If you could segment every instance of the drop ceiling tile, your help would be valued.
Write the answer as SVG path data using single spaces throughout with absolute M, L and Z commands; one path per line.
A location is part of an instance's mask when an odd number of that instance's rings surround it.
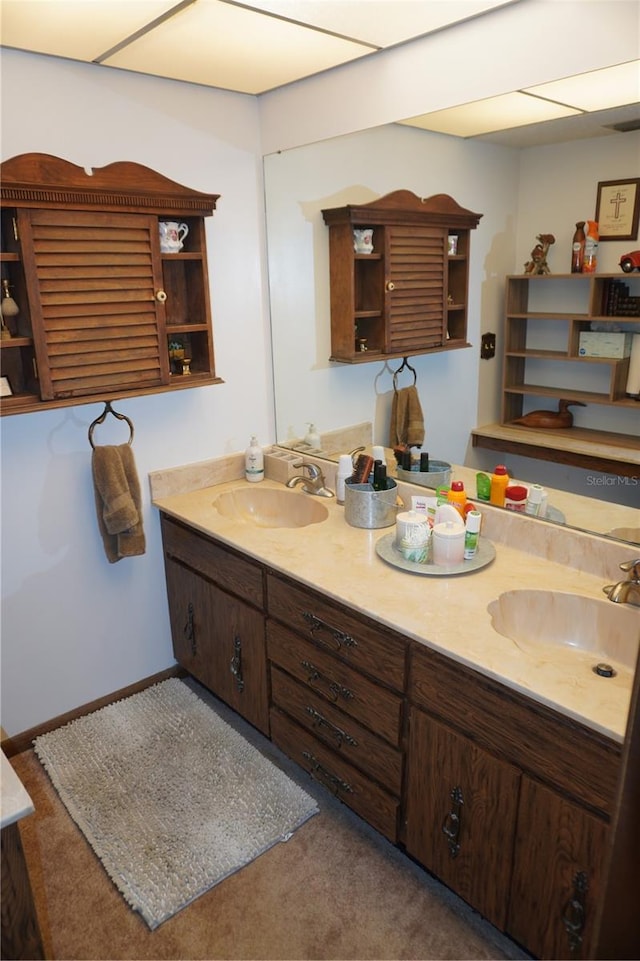
M 252 94 L 256 94 L 344 63 L 371 53 L 371 48 L 216 0 L 199 0 L 103 61 L 104 65 Z
M 407 125 L 460 137 L 472 137 L 509 127 L 512 128 L 578 114 L 578 110 L 553 103 L 521 93 L 515 92 L 495 97 L 473 102 L 407 119 L 403 123 Z
M 395 0 L 391 3 L 386 0 L 247 0 L 250 6 L 284 17 L 304 22 L 325 30 L 385 48 L 431 32 L 519 0 L 437 0 Z
M 2 0 L 0 7 L 0 39 L 3 45 L 33 52 L 90 62 L 176 5 L 176 0 L 78 0 Z

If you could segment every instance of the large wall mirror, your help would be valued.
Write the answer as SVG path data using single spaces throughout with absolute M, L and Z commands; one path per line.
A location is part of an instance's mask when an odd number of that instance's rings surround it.
M 320 211 L 325 208 L 364 203 L 397 189 L 407 189 L 422 197 L 447 192 L 461 205 L 484 215 L 471 237 L 468 349 L 412 357 L 426 428 L 425 444 L 432 457 L 486 471 L 506 456 L 471 447 L 472 429 L 499 420 L 501 380 L 501 338 L 505 275 L 521 272 L 538 233 L 552 232 L 557 239 L 548 256 L 552 273 L 569 271 L 571 239 L 577 220 L 594 218 L 597 182 L 634 173 L 640 142 L 640 133 L 520 148 L 478 140 L 464 140 L 395 123 L 265 156 L 265 189 L 274 371 L 277 441 L 286 444 L 304 435 L 310 422 L 321 432 L 367 421 L 373 422 L 374 443 L 387 444 L 394 372 L 402 361 L 351 365 L 330 363 L 329 261 L 328 234 Z M 519 479 L 594 499 L 594 524 L 566 516 L 566 524 L 608 534 L 596 516 L 599 503 L 621 504 L 638 512 L 636 527 L 640 527 L 640 476 L 597 483 L 594 472 L 521 457 L 509 457 L 508 466 Z M 637 435 L 640 450 L 640 409 L 589 408 L 589 427 Z M 629 241 L 600 244 L 598 270 L 616 272 L 621 253 L 640 245 Z M 495 360 L 480 360 L 480 334 L 495 331 L 499 341 Z M 574 421 L 579 427 L 581 412 L 578 408 Z

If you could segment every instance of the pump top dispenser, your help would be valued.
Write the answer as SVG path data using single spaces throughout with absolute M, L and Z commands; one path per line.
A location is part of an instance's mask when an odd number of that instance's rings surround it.
M 245 477 L 248 482 L 261 482 L 264 478 L 264 458 L 262 449 L 259 445 L 256 436 L 252 434 L 249 446 L 246 450 L 245 455 Z

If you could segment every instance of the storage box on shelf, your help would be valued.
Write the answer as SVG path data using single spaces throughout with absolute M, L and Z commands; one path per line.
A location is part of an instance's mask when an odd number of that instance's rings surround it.
M 482 215 L 462 208 L 449 195 L 441 194 L 423 200 L 407 190 L 398 190 L 366 205 L 354 205 L 321 211 L 329 228 L 331 309 L 331 360 L 347 363 L 360 363 L 388 357 L 399 357 L 435 351 L 467 347 L 467 307 L 470 231 L 476 227 Z M 373 249 L 369 254 L 354 251 L 354 229 L 371 228 Z M 449 235 L 457 236 L 456 253 L 449 253 Z
M 219 381 L 215 373 L 204 218 L 212 214 L 219 196 L 200 193 L 179 185 L 150 169 L 134 163 L 116 163 L 89 172 L 62 159 L 41 154 L 24 154 L 1 164 L 2 248 L 0 266 L 19 311 L 0 343 L 1 373 L 9 382 L 12 395 L 3 397 L 2 414 L 16 413 L 215 383 Z M 189 229 L 182 251 L 174 253 L 160 253 L 159 221 L 183 221 Z

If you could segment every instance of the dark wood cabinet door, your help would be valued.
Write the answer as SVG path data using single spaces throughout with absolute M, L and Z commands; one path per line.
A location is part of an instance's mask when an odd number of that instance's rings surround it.
M 520 772 L 510 765 L 494 758 L 467 739 L 433 720 L 423 712 L 413 708 L 410 717 L 406 819 L 406 844 L 408 852 L 498 927 L 504 930 L 506 924 L 520 779 Z
M 537 957 L 552 959 L 592 958 L 593 932 L 597 904 L 601 896 L 608 824 L 548 789 L 523 776 L 522 784 L 508 932 Z
M 170 558 L 165 558 L 165 567 L 174 653 L 177 661 L 191 674 L 242 716 L 265 734 L 269 734 L 265 628 L 264 615 Z
M 387 275 L 385 282 L 387 305 L 387 337 L 386 352 L 390 354 L 405 353 L 441 347 L 445 344 L 447 311 L 446 254 L 447 229 L 443 227 L 408 224 L 388 226 L 386 233 L 386 253 Z

